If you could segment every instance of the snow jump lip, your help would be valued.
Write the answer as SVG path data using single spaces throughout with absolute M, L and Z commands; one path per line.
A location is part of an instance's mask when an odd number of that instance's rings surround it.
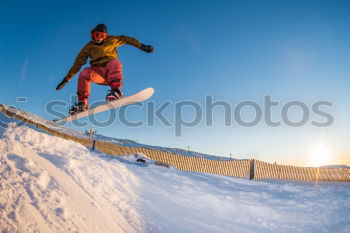
M 80 113 L 60 119 L 56 119 L 52 121 L 59 123 L 68 122 L 80 119 L 81 118 L 87 117 L 94 114 L 106 111 L 124 106 L 130 105 L 135 103 L 142 102 L 148 99 L 153 96 L 154 92 L 154 90 L 151 86 L 135 94 L 104 104 Z

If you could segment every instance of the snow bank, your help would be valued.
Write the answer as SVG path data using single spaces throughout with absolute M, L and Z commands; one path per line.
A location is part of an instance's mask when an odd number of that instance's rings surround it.
M 259 182 L 199 173 L 191 173 L 155 165 L 148 161 L 139 164 L 133 156 L 113 157 L 91 151 L 76 143 L 48 135 L 25 126 L 17 126 L 0 114 L 1 121 L 6 123 L 6 128 L 0 128 L 0 231 L 5 232 L 156 232 L 336 232 L 350 232 L 350 183 L 313 183 Z
M 131 225 L 132 221 L 138 222 L 139 218 L 138 213 L 131 208 L 125 200 L 129 200 L 133 194 L 132 189 L 128 189 L 128 182 L 116 178 L 117 183 L 100 182 L 100 179 L 109 177 L 113 171 L 105 169 L 102 161 L 94 163 L 94 159 L 86 148 L 80 145 L 41 133 L 35 131 L 26 127 L 17 127 L 11 123 L 3 133 L 0 143 L 1 162 L 0 169 L 0 177 L 1 181 L 0 194 L 1 229 L 6 232 L 114 232 L 137 232 L 136 228 L 140 223 Z M 94 167 L 83 167 L 91 163 Z M 113 186 L 119 186 L 118 190 L 113 190 Z M 124 192 L 119 192 L 124 185 Z M 114 195 L 109 197 L 109 190 Z

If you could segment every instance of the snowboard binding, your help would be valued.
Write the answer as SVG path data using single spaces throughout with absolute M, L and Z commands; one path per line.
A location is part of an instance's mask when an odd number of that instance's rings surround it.
M 76 102 L 75 105 L 74 105 L 70 108 L 69 113 L 71 115 L 77 114 L 77 113 L 85 111 L 89 108 L 87 107 L 85 102 L 80 102 L 80 100 L 77 104 Z
M 121 99 L 123 97 L 123 93 L 121 92 L 120 88 L 115 88 L 111 90 L 110 91 L 107 95 L 106 98 L 106 102 L 115 101 L 113 100 Z

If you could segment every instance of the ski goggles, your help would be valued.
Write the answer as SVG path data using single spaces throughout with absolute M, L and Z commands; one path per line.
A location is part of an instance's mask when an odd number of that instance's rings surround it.
M 109 33 L 105 32 L 92 31 L 91 34 L 92 40 L 95 41 L 101 41 L 107 38 L 108 34 Z

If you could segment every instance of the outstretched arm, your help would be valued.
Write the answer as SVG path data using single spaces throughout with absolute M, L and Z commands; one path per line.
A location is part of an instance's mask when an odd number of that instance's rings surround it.
M 141 43 L 136 39 L 135 38 L 121 35 L 122 36 L 110 36 L 112 39 L 114 45 L 117 46 L 121 46 L 125 44 L 132 45 L 146 52 L 151 53 L 153 52 L 153 47 L 149 45 L 145 45 Z
M 89 47 L 85 46 L 84 47 L 79 53 L 77 56 L 73 65 L 70 69 L 67 74 L 62 81 L 56 88 L 56 90 L 60 90 L 61 89 L 73 78 L 75 74 L 79 72 L 80 68 L 85 64 L 86 64 L 88 57 L 89 57 L 88 48 Z

